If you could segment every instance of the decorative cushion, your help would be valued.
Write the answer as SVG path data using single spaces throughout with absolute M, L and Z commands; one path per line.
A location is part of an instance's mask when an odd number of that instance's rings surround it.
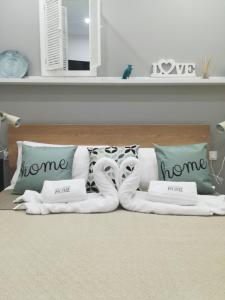
M 121 147 L 113 146 L 104 147 L 100 148 L 96 147 L 92 148 L 88 148 L 89 153 L 90 155 L 89 174 L 87 184 L 87 192 L 98 192 L 98 189 L 94 181 L 93 170 L 93 168 L 96 163 L 100 158 L 107 157 L 113 159 L 120 165 L 125 158 L 130 157 L 134 157 L 138 158 L 138 153 L 139 145 L 133 145 L 129 146 L 119 146 Z M 112 170 L 108 170 L 110 178 L 111 178 L 115 185 L 115 180 L 114 176 L 111 171 Z M 126 174 L 124 174 L 124 177 L 128 176 L 128 173 L 132 171 L 129 167 L 126 171 Z
M 76 151 L 75 152 L 74 157 L 72 174 L 72 178 L 76 179 L 83 178 L 84 178 L 86 182 L 88 178 L 89 168 L 89 151 L 87 150 L 87 146 L 80 145 L 82 146 L 78 146 Z M 18 154 L 17 161 L 17 167 L 15 172 L 12 178 L 10 187 L 13 189 L 18 179 L 21 167 L 22 159 L 22 145 L 26 145 L 34 147 L 62 147 L 75 146 L 73 145 L 69 145 L 49 144 L 41 143 L 26 141 L 17 141 Z M 90 147 L 106 147 L 106 145 L 104 146 L 89 146 Z
M 52 181 L 71 179 L 72 177 L 72 171 L 74 155 L 76 148 L 75 146 L 63 147 L 34 147 L 26 145 L 22 145 L 22 160 L 20 172 L 19 176 L 14 188 L 13 192 L 16 194 L 23 194 L 25 190 L 34 190 L 40 192 L 42 188 L 43 184 L 45 180 L 54 180 Z
M 162 146 L 156 145 L 155 148 L 158 165 L 159 179 L 166 181 L 171 181 L 196 182 L 197 186 L 198 193 L 203 194 L 210 194 L 214 193 L 214 189 L 210 172 L 208 164 L 207 151 L 207 143 L 199 144 L 177 146 Z

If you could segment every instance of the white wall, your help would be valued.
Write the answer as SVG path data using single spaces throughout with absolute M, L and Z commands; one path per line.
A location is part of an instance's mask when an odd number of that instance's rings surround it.
M 90 59 L 89 36 L 79 35 L 69 35 L 68 50 L 68 59 L 82 61 L 90 61 Z

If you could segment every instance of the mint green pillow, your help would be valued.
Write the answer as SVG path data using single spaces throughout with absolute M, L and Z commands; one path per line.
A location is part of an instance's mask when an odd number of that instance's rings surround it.
M 155 149 L 158 165 L 159 179 L 165 181 L 177 181 L 192 182 L 196 182 L 197 188 L 199 194 L 210 194 L 214 193 L 214 188 L 212 183 L 212 179 L 209 168 L 208 164 L 207 151 L 207 146 L 206 142 L 201 144 L 197 144 L 177 146 L 163 146 L 155 145 Z
M 25 190 L 33 190 L 39 192 L 41 192 L 43 184 L 45 180 L 54 180 L 52 181 L 71 179 L 72 177 L 72 171 L 74 155 L 77 147 L 73 146 L 63 147 L 34 147 L 26 145 L 22 145 L 22 162 L 19 176 L 14 188 L 13 193 L 18 194 L 23 194 Z

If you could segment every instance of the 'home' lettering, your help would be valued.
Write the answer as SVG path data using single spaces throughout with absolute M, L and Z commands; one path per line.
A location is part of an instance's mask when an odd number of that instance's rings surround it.
M 39 163 L 41 164 L 36 163 L 29 166 L 26 166 L 26 162 L 24 161 L 22 162 L 21 169 L 20 173 L 21 177 L 27 177 L 30 175 L 35 176 L 33 175 L 37 175 L 40 171 L 42 171 L 46 173 L 48 171 L 55 171 L 68 169 L 68 161 L 64 160 L 66 159 L 61 159 L 58 163 L 54 161 L 50 161 Z
M 70 186 L 63 186 L 65 187 L 56 188 L 55 190 L 55 194 L 69 193 L 71 188 Z
M 168 186 L 168 191 L 179 192 L 183 192 L 183 187 L 179 186 Z
M 163 177 L 164 180 L 169 179 L 173 179 L 175 176 L 178 177 L 182 176 L 183 172 L 187 171 L 185 172 L 189 173 L 195 171 L 199 171 L 202 169 L 206 169 L 208 164 L 206 160 L 205 159 L 201 159 L 198 161 L 186 162 L 182 165 L 177 164 L 175 165 L 170 169 L 166 169 L 165 163 L 163 160 L 161 163 L 161 170 Z

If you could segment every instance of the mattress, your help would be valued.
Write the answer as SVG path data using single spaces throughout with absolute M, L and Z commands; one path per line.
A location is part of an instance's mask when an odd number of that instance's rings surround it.
M 209 299 L 218 300 L 224 299 L 225 291 L 225 217 L 186 217 L 150 215 L 118 210 L 112 213 L 83 215 L 75 214 L 69 214 L 38 216 L 32 216 L 10 210 L 0 210 L 0 299 L 15 300 L 75 300 L 147 300 L 151 299 L 158 300 L 205 300 Z M 13 197 L 9 192 L 0 193 L 0 202 L 9 203 Z

